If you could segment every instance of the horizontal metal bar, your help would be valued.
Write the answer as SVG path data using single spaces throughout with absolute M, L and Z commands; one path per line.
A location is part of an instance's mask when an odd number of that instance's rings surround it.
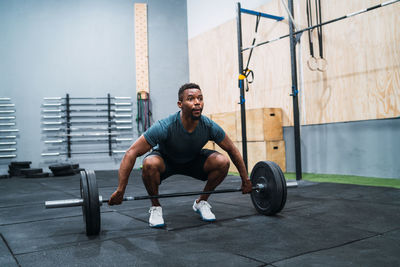
M 0 123 L 0 126 L 15 126 L 15 123 L 13 122 L 9 123 Z
M 68 127 L 48 128 L 44 128 L 43 131 L 68 131 L 66 130 L 74 131 L 93 130 L 130 130 L 134 128 L 131 126 L 113 126 L 111 127 Z
M 77 134 L 74 133 L 70 134 L 62 134 L 51 136 L 48 137 L 67 137 L 65 136 L 74 137 L 83 137 L 88 136 L 86 137 L 101 136 L 116 136 L 120 134 L 116 133 L 85 133 Z
M 108 99 L 108 97 L 69 97 L 69 99 L 101 99 Z M 62 100 L 67 98 L 65 97 L 45 97 L 42 99 L 47 100 Z M 132 98 L 130 97 L 110 97 L 110 99 L 111 99 L 128 100 Z
M 0 142 L 0 145 L 16 145 L 16 142 Z
M 69 106 L 108 106 L 108 103 L 70 103 Z M 67 105 L 64 103 L 44 103 L 43 106 L 46 107 L 57 107 Z M 110 103 L 110 105 L 121 106 L 131 106 L 132 104 L 133 103 L 118 102 L 116 103 Z
M 225 189 L 209 191 L 202 191 L 182 192 L 173 193 L 165 194 L 161 194 L 152 196 L 146 195 L 148 196 L 130 196 L 124 197 L 124 201 L 138 200 L 151 199 L 167 198 L 176 197 L 188 196 L 197 195 L 205 195 L 212 194 L 227 193 L 236 192 L 240 192 L 243 190 L 240 188 L 236 188 L 234 189 Z M 264 189 L 265 185 L 261 184 L 257 184 L 257 185 L 252 187 L 253 190 L 257 190 Z M 107 199 L 102 199 L 102 203 L 110 201 Z
M 0 104 L 0 107 L 15 107 L 15 104 Z
M 72 121 L 68 123 L 63 121 L 57 121 L 53 122 L 42 122 L 42 124 L 47 125 L 57 125 L 70 124 L 68 125 L 84 123 L 87 124 L 92 124 L 109 123 L 109 121 Z M 132 123 L 132 120 L 112 120 L 111 123 L 116 124 L 125 124 Z
M 55 208 L 60 208 L 71 207 L 82 206 L 84 202 L 84 200 L 82 199 L 65 199 L 67 200 L 62 200 L 46 201 L 45 203 L 45 207 L 46 209 Z
M 0 129 L 0 133 L 5 132 L 19 132 L 19 130 L 17 129 Z
M 17 118 L 14 116 L 9 116 L 11 117 L 0 117 L 0 120 L 9 120 Z
M 109 142 L 109 140 L 108 138 L 105 138 L 101 139 L 74 139 L 69 141 L 69 142 L 74 143 L 79 143 L 98 142 Z M 55 140 L 45 140 L 44 143 L 49 144 L 54 144 L 68 142 L 68 140 L 62 139 L 59 139 Z M 111 139 L 111 141 L 112 143 L 128 141 L 132 141 L 134 139 L 130 138 L 115 138 Z
M 90 114 L 86 115 L 77 115 L 69 116 L 70 119 L 83 118 L 108 118 L 108 115 L 93 115 Z M 43 115 L 42 117 L 45 119 L 56 119 L 67 118 L 67 116 L 63 115 Z M 111 118 L 131 118 L 132 116 L 132 114 L 115 114 L 111 115 Z
M 17 156 L 14 154 L 11 154 L 7 155 L 0 155 L 0 158 L 14 158 Z
M 69 112 L 108 112 L 108 109 L 70 109 Z M 43 112 L 46 113 L 57 113 L 66 112 L 66 110 L 64 109 L 44 109 Z M 110 109 L 111 112 L 132 112 L 132 108 L 113 108 L 115 109 Z
M 15 110 L 0 110 L 0 113 L 15 113 Z
M 109 153 L 108 149 L 103 151 L 73 151 L 69 153 L 73 154 L 100 154 Z M 40 154 L 43 156 L 57 156 L 64 155 L 68 154 L 68 152 L 48 152 Z M 124 153 L 127 151 L 121 150 L 113 150 L 112 153 L 115 154 Z
M 260 12 L 255 11 L 242 8 L 241 7 L 240 12 L 243 13 L 253 15 L 259 16 L 280 21 L 284 19 L 284 17 L 272 15 Z
M 395 3 L 400 1 L 400 0 L 393 0 L 384 3 L 373 6 L 369 8 L 363 9 L 331 20 L 318 24 L 302 29 L 293 33 L 293 35 L 296 35 L 305 32 L 303 31 L 308 31 L 318 27 L 342 20 L 353 16 L 367 12 L 387 5 Z M 259 43 L 243 49 L 241 51 L 243 52 L 250 49 L 261 46 L 262 45 L 274 42 L 285 38 L 290 36 L 290 34 L 286 34 L 275 39 L 271 39 L 271 40 Z
M 18 150 L 15 148 L 8 148 L 4 149 L 0 149 L 0 152 L 12 152 Z
M 14 136 L 0 136 L 0 139 L 14 139 L 18 136 L 12 135 Z
M 0 101 L 10 101 L 12 99 L 8 98 L 0 98 Z
M 298 185 L 297 181 L 291 181 L 286 183 L 287 188 L 293 188 L 298 186 Z

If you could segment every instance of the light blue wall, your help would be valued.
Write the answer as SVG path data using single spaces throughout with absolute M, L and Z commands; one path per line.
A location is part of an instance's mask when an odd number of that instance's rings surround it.
M 339 174 L 389 178 L 400 178 L 400 161 L 398 156 L 400 149 L 400 118 L 393 119 L 375 120 L 305 126 L 301 126 L 301 142 L 302 164 L 303 172 L 310 173 Z M 293 127 L 284 127 L 284 135 L 286 151 L 286 164 L 288 172 L 295 172 L 294 140 L 293 133 Z
M 188 81 L 188 68 L 186 0 L 150 0 L 146 1 L 118 0 L 0 0 L 0 97 L 10 97 L 16 106 L 17 127 L 20 131 L 17 146 L 18 156 L 15 160 L 29 160 L 33 162 L 32 167 L 46 167 L 49 163 L 40 155 L 44 148 L 41 131 L 41 105 L 45 96 L 64 96 L 67 92 L 72 96 L 105 96 L 108 92 L 115 96 L 130 96 L 133 100 L 134 119 L 136 115 L 135 53 L 134 44 L 134 2 L 144 2 L 148 4 L 149 74 L 154 119 L 156 120 L 176 110 L 177 90 L 181 84 Z M 100 155 L 75 156 L 71 162 L 80 162 L 82 167 L 97 169 L 116 169 L 119 165 L 120 157 L 111 157 Z M 7 168 L 8 160 L 0 160 L 0 173 L 4 173 Z M 65 157 L 59 161 L 64 162 Z

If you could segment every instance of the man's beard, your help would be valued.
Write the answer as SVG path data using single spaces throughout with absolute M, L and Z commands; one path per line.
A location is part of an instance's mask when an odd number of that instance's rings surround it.
M 192 120 L 199 120 L 201 116 L 201 114 L 198 116 L 194 116 L 192 113 L 191 116 Z

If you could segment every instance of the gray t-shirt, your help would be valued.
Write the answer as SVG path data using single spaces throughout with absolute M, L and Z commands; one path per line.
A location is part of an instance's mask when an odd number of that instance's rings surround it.
M 225 137 L 225 133 L 222 128 L 210 119 L 202 115 L 199 120 L 199 122 L 194 131 L 189 133 L 183 126 L 179 112 L 175 113 L 164 119 L 158 121 L 154 124 L 143 134 L 146 140 L 154 149 L 158 149 L 161 153 L 167 156 L 169 160 L 175 163 L 187 163 L 194 159 L 209 140 L 215 141 L 217 143 L 221 142 Z

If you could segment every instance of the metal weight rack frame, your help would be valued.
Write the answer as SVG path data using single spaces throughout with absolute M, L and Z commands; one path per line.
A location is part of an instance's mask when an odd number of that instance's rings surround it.
M 0 97 L 0 159 L 14 158 L 17 156 L 16 153 L 17 150 L 16 145 L 17 134 L 19 130 L 15 128 L 16 123 L 15 122 L 16 117 L 15 114 L 15 104 L 11 103 L 11 98 Z
M 132 103 L 130 97 L 113 97 L 109 94 L 105 97 L 71 97 L 67 93 L 65 97 L 45 97 L 42 106 L 42 131 L 44 138 L 44 142 L 47 146 L 47 151 L 41 154 L 43 156 L 57 156 L 66 155 L 69 159 L 75 154 L 107 154 L 110 156 L 117 154 L 125 153 L 125 150 L 118 150 L 118 147 L 129 145 L 125 142 L 131 142 L 133 134 L 132 119 Z

